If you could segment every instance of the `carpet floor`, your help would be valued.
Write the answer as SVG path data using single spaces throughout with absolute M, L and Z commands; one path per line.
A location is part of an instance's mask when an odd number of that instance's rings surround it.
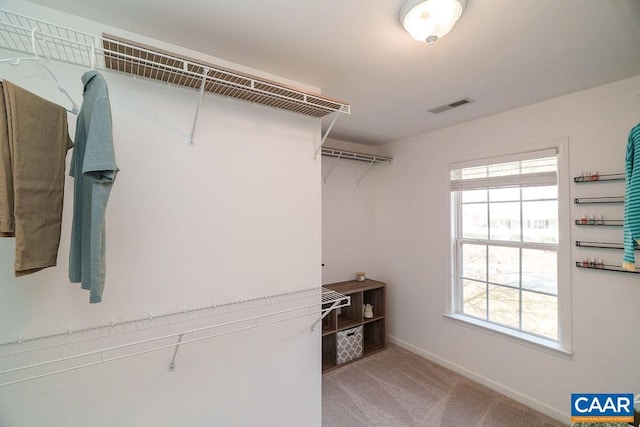
M 445 427 L 558 427 L 564 424 L 434 363 L 394 345 L 389 345 L 386 350 L 323 375 L 322 388 L 323 405 L 322 414 L 324 427 L 371 427 L 375 426 L 418 427 L 440 426 Z

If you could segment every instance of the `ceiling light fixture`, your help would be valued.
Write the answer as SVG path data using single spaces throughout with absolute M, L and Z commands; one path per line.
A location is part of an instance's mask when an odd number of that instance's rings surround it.
M 426 41 L 432 47 L 435 42 L 447 34 L 453 28 L 466 6 L 468 0 L 407 0 L 400 10 L 399 17 L 401 23 L 407 32 L 415 39 L 419 41 Z

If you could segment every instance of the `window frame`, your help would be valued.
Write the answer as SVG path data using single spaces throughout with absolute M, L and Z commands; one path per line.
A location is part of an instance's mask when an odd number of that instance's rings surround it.
M 481 155 L 468 155 L 447 160 L 445 168 L 446 178 L 446 205 L 449 210 L 449 217 L 452 224 L 448 242 L 447 282 L 446 304 L 444 316 L 451 320 L 480 331 L 504 338 L 510 341 L 565 358 L 572 358 L 571 319 L 571 298 L 570 225 L 569 183 L 568 150 L 568 138 L 559 138 L 545 143 L 519 147 L 511 150 L 501 150 Z M 461 227 L 461 218 L 453 218 L 454 214 L 461 215 L 460 209 L 453 210 L 450 171 L 476 165 L 522 160 L 530 157 L 530 153 L 550 150 L 555 149 L 557 153 L 558 227 L 557 261 L 558 335 L 557 341 L 508 327 L 493 323 L 462 313 L 462 281 L 457 281 L 457 265 L 461 265 L 461 251 L 457 246 L 459 229 L 454 231 L 453 224 L 457 227 Z

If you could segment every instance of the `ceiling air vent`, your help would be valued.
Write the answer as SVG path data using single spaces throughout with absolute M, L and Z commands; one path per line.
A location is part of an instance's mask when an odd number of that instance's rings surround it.
M 429 112 L 435 114 L 441 113 L 452 109 L 467 104 L 474 102 L 475 101 L 469 98 L 465 98 L 445 105 L 440 106 L 427 110 Z

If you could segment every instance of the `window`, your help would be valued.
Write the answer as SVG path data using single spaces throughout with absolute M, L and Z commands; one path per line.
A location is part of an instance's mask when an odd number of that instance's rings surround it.
M 558 192 L 558 148 L 553 148 L 497 158 L 450 164 L 450 179 L 452 219 L 452 299 L 449 312 L 458 319 L 538 343 L 562 348 L 562 322 L 558 273 L 560 241 Z

